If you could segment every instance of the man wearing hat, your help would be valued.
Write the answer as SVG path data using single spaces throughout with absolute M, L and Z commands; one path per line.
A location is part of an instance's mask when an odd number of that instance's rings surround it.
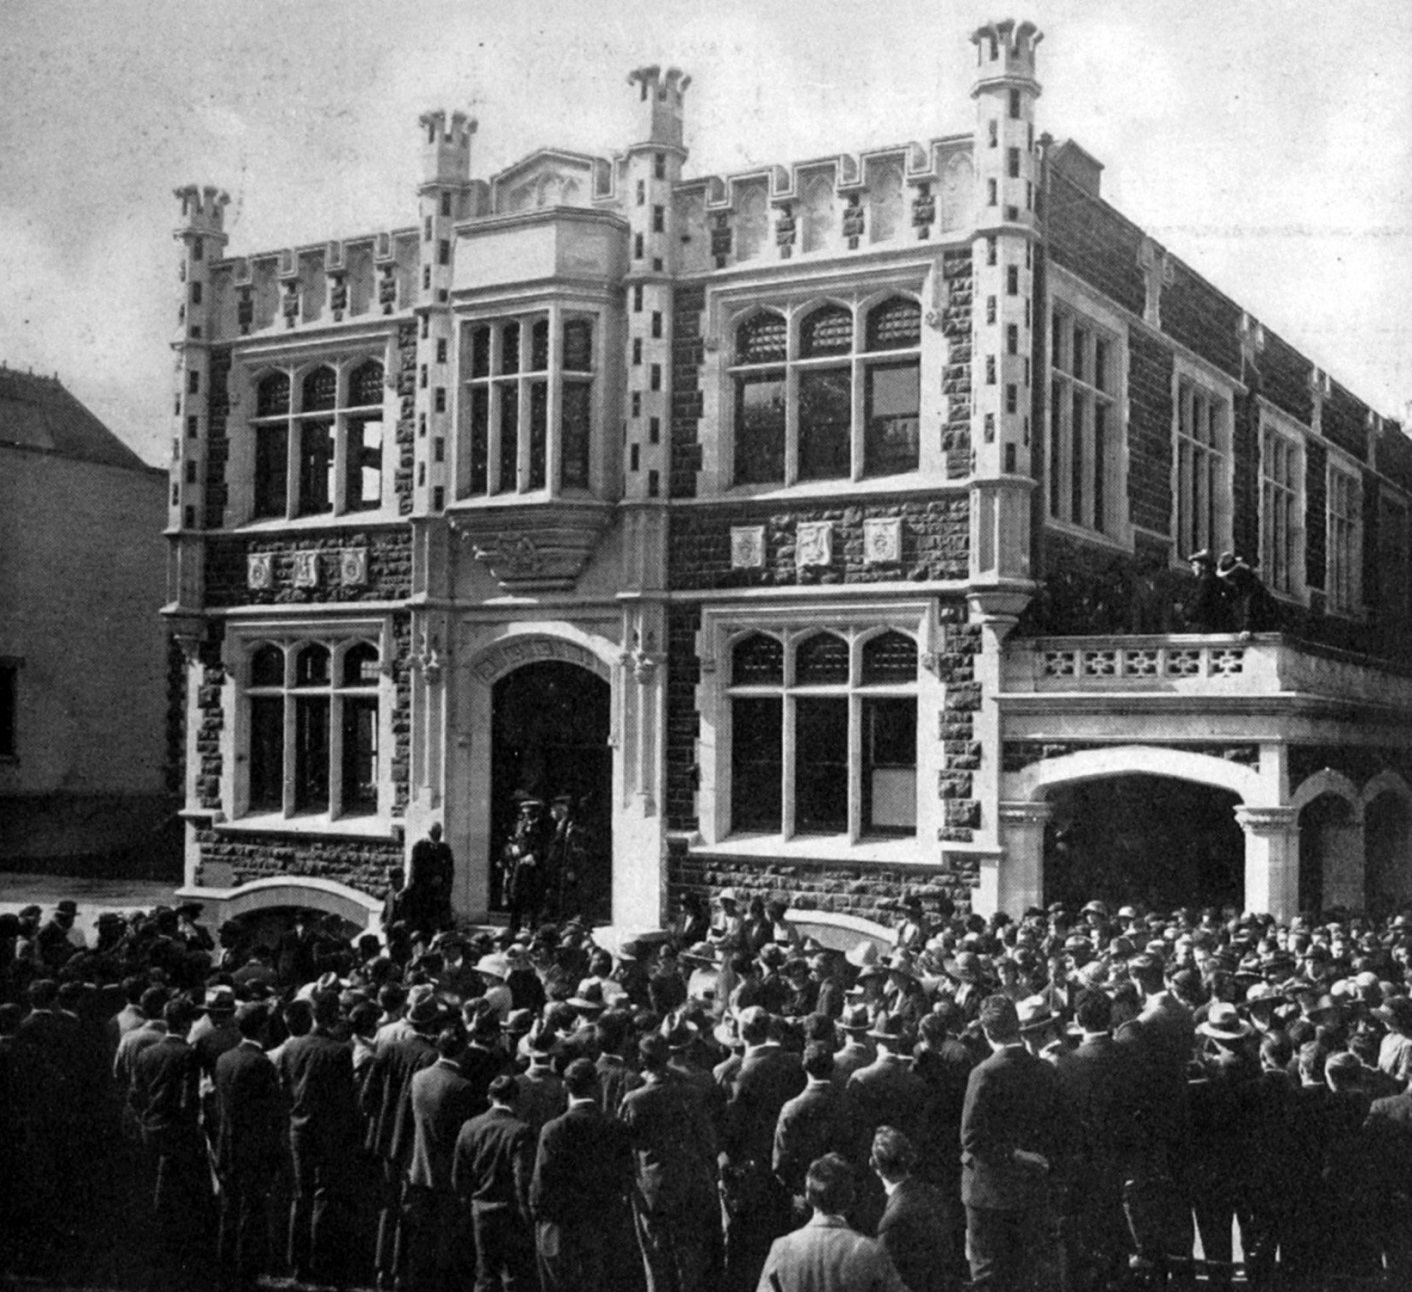
M 891 1125 L 917 1144 L 927 1139 L 926 1117 L 930 1094 L 926 1081 L 913 1071 L 910 1057 L 913 1039 L 906 1017 L 881 1012 L 866 1035 L 876 1044 L 876 1057 L 871 1064 L 854 1072 L 848 1081 L 847 1092 L 856 1108 L 863 1133 L 868 1138 L 882 1125 Z
M 719 1232 L 720 1204 L 717 1193 L 715 1136 L 704 1107 L 688 1085 L 672 1077 L 669 1070 L 670 1050 L 664 1037 L 652 1033 L 638 1043 L 643 1085 L 625 1095 L 620 1118 L 626 1127 L 634 1159 L 635 1183 L 632 1193 L 634 1220 L 649 1292 L 716 1292 L 719 1286 L 714 1255 Z
M 805 1089 L 781 1106 L 775 1130 L 772 1161 L 774 1173 L 793 1200 L 796 1219 L 802 1219 L 807 1206 L 804 1202 L 804 1181 L 809 1163 L 828 1152 L 836 1152 L 848 1159 L 856 1157 L 861 1140 L 859 1122 L 850 1096 L 833 1082 L 834 1055 L 830 1047 L 819 1041 L 805 1045 L 802 1064 L 806 1077 Z
M 174 907 L 178 922 L 176 937 L 190 950 L 210 953 L 215 951 L 215 943 L 208 929 L 196 922 L 204 908 L 202 903 L 194 901 L 186 901 Z
M 276 1070 L 261 1046 L 269 1014 L 266 1005 L 252 1002 L 238 1008 L 234 1020 L 239 1042 L 218 1057 L 214 1071 L 215 1106 L 217 1113 L 214 1160 L 221 1186 L 218 1261 L 227 1274 L 248 1287 L 268 1268 L 269 1203 L 271 1190 L 284 1156 L 284 1104 Z
M 1187 559 L 1196 584 L 1191 596 L 1182 608 L 1187 630 L 1202 634 L 1227 633 L 1233 631 L 1233 619 L 1228 589 L 1217 576 L 1216 561 L 1208 548 L 1193 552 Z
M 845 1036 L 844 1044 L 835 1052 L 832 1079 L 840 1089 L 845 1089 L 852 1075 L 873 1063 L 877 1053 L 868 1034 L 871 1029 L 871 1016 L 866 1006 L 859 1004 L 849 1004 L 844 1007 L 837 1021 L 837 1027 Z
M 982 1002 L 978 1018 L 992 1053 L 970 1073 L 962 1119 L 962 1198 L 967 1214 L 967 1251 L 976 1285 L 1016 1292 L 1032 1281 L 1042 1244 L 1039 1231 L 1049 1205 L 1050 1173 L 1062 1167 L 1067 1148 L 1068 1119 L 1055 1069 L 1031 1055 L 1022 1041 L 1016 1007 L 1008 997 L 993 994 Z
M 85 944 L 81 933 L 75 929 L 77 906 L 73 900 L 64 899 L 57 904 L 50 919 L 39 928 L 35 938 L 36 952 L 43 967 L 50 972 L 56 972 L 66 964 L 76 951 L 84 949 Z
M 725 1213 L 726 1287 L 737 1292 L 747 1292 L 772 1241 L 788 1228 L 790 1203 L 771 1167 L 776 1124 L 783 1105 L 803 1089 L 806 1079 L 798 1055 L 785 1050 L 773 1034 L 770 1014 L 754 1005 L 738 1012 L 739 1030 L 745 1049 L 725 1108 L 721 1146 L 723 1158 L 721 1192 Z
M 551 830 L 544 814 L 544 801 L 522 789 L 514 795 L 518 814 L 512 834 L 502 853 L 500 865 L 503 899 L 509 914 L 509 928 L 512 933 L 526 923 L 532 927 L 537 923 L 544 899 L 546 855 Z
M 529 1126 L 535 1143 L 544 1125 L 565 1112 L 567 1099 L 562 1080 L 554 1068 L 553 1061 L 558 1048 L 559 1036 L 542 1019 L 533 1025 L 528 1037 L 530 1060 L 528 1069 L 515 1078 L 520 1092 L 516 1105 L 516 1115 Z

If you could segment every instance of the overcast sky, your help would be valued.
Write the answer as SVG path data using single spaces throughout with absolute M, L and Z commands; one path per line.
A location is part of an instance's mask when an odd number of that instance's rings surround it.
M 4 0 L 0 72 L 0 361 L 56 374 L 148 461 L 163 462 L 170 434 L 171 334 L 177 302 L 174 187 L 189 181 L 226 187 L 232 255 L 415 222 L 419 113 L 429 106 L 467 107 L 479 120 L 472 171 L 485 177 L 541 145 L 607 154 L 629 141 L 633 94 L 624 77 L 642 63 L 675 63 L 691 74 L 686 127 L 689 176 L 904 142 L 971 128 L 972 29 L 990 17 L 1030 18 L 1041 26 L 1039 128 L 1078 140 L 1105 164 L 1104 192 L 1121 210 L 1385 414 L 1404 416 L 1412 378 L 1412 3 L 1328 0 L 1036 0 L 1008 11 L 976 0 L 689 0 L 629 3 L 276 0 Z

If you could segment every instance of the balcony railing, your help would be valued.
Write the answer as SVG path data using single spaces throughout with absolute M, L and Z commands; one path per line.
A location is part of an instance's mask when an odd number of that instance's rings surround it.
M 1003 689 L 1008 693 L 1120 691 L 1262 695 L 1303 694 L 1412 708 L 1412 677 L 1406 669 L 1362 656 L 1273 633 L 1244 637 L 1233 635 L 1108 636 L 1013 639 L 1006 643 Z

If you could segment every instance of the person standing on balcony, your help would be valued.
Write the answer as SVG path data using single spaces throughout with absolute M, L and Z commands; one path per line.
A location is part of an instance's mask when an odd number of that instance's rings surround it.
M 1192 597 L 1182 606 L 1186 625 L 1190 631 L 1203 634 L 1234 632 L 1234 621 L 1229 587 L 1218 577 L 1216 561 L 1209 550 L 1203 549 L 1189 555 L 1188 562 L 1196 582 Z
M 1231 610 L 1234 631 L 1246 634 L 1274 631 L 1277 626 L 1275 604 L 1257 574 L 1242 557 L 1223 553 L 1217 567 L 1217 577 L 1225 591 Z

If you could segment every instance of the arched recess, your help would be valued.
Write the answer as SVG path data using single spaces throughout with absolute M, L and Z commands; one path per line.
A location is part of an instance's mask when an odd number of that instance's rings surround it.
M 1405 780 L 1396 771 L 1386 770 L 1368 782 L 1360 796 L 1363 808 L 1365 847 L 1365 905 L 1370 915 L 1381 916 L 1412 903 L 1412 794 Z
M 262 912 L 302 908 L 333 914 L 365 931 L 378 932 L 381 927 L 382 900 L 337 881 L 313 876 L 285 875 L 256 880 L 231 888 L 190 887 L 176 891 L 177 898 L 199 900 L 206 908 L 204 919 L 211 925 L 227 920 L 258 917 Z
M 1363 801 L 1355 784 L 1349 777 L 1333 769 L 1326 768 L 1306 778 L 1290 796 L 1290 806 L 1299 811 L 1322 795 L 1329 794 L 1346 801 L 1354 817 L 1361 820 Z
M 489 645 L 470 660 L 469 670 L 475 679 L 488 686 L 506 674 L 526 664 L 545 661 L 558 661 L 586 668 L 607 682 L 612 679 L 612 659 L 587 644 L 570 638 L 540 633 L 514 634 Z
M 1247 766 L 1209 755 L 1163 747 L 1126 745 L 1082 751 L 1030 764 L 1017 774 L 1019 793 L 1010 797 L 1033 801 L 1044 799 L 1052 788 L 1061 784 L 1123 775 L 1146 774 L 1192 781 L 1235 793 L 1246 805 L 1259 804 L 1264 796 L 1262 782 L 1257 772 Z

